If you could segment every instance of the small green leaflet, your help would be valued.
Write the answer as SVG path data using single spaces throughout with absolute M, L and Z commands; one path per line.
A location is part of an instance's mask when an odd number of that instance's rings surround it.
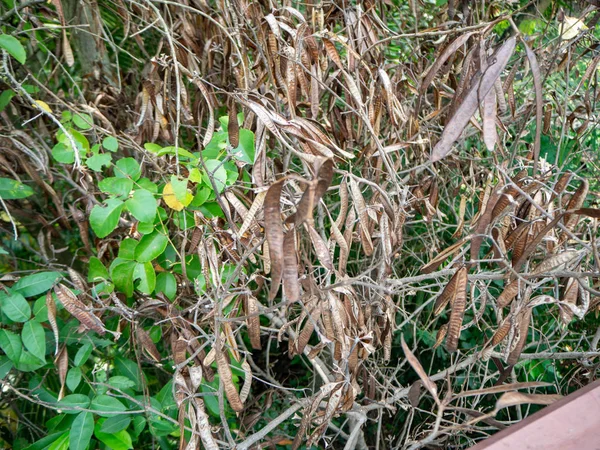
M 100 205 L 95 205 L 90 215 L 90 224 L 93 230 L 99 238 L 103 238 L 109 235 L 117 227 L 121 213 L 126 204 L 120 200 L 112 198 L 105 201 L 105 207 L 101 207 Z
M 20 199 L 25 198 L 31 196 L 34 192 L 32 188 L 16 180 L 8 178 L 0 178 L 0 197 L 5 200 Z
M 26 60 L 26 53 L 24 48 L 22 44 L 14 37 L 10 35 L 6 34 L 0 34 L 0 48 L 4 49 L 20 63 L 24 64 Z
M 24 324 L 21 335 L 24 346 L 28 350 L 35 356 L 41 360 L 45 361 L 46 346 L 45 333 L 43 328 L 38 322 L 31 320 Z
M 9 291 L 9 293 L 0 292 L 0 305 L 4 314 L 10 319 L 15 322 L 26 322 L 31 317 L 31 309 L 29 304 L 21 294 L 17 292 L 13 292 Z
M 86 450 L 89 444 L 94 431 L 94 421 L 93 414 L 89 412 L 81 412 L 72 423 L 69 434 L 69 450 Z
M 34 274 L 26 276 L 22 278 L 14 284 L 11 290 L 19 293 L 25 297 L 31 297 L 45 293 L 52 288 L 55 283 L 62 275 L 60 272 L 39 272 Z

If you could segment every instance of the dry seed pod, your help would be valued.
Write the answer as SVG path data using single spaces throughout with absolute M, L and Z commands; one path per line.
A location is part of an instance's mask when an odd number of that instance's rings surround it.
M 436 335 L 436 341 L 433 347 L 433 349 L 435 349 L 439 347 L 444 340 L 446 336 L 448 329 L 448 324 L 446 323 L 441 326 Z
M 576 305 L 579 292 L 579 288 L 577 280 L 574 278 L 569 278 L 566 285 L 563 296 L 563 302 L 574 305 Z M 570 308 L 559 304 L 561 322 L 566 325 L 570 323 L 573 318 L 574 314 L 573 310 Z
M 457 350 L 466 304 L 467 286 L 468 282 L 467 271 L 466 267 L 459 270 L 460 274 L 457 278 L 453 300 L 452 308 L 448 325 L 448 333 L 446 337 L 446 348 L 449 352 L 453 352 Z
M 240 367 L 244 370 L 244 383 L 240 392 L 240 400 L 243 405 L 249 396 L 252 380 L 252 371 L 250 366 L 246 359 L 244 359 Z
M 511 366 L 515 365 L 519 358 L 527 340 L 530 321 L 531 318 L 532 308 L 524 308 L 519 314 L 517 318 L 517 329 L 518 333 L 515 333 L 515 337 L 513 339 L 513 343 L 517 342 L 512 349 L 507 359 L 507 363 Z
M 443 310 L 448 303 L 453 304 L 455 297 L 457 293 L 457 286 L 461 286 L 466 283 L 467 273 L 466 267 L 462 267 L 461 269 L 457 270 L 451 279 L 442 292 L 436 300 L 434 307 L 434 315 L 439 315 Z
M 161 361 L 162 357 L 158 351 L 154 343 L 147 332 L 140 326 L 136 326 L 136 337 L 140 345 L 154 361 L 159 362 Z
M 567 205 L 567 210 L 571 210 L 578 209 L 582 207 L 589 190 L 589 182 L 584 179 L 569 201 Z M 578 215 L 565 214 L 564 219 L 564 223 L 566 227 L 572 230 L 575 226 L 578 219 Z
M 52 295 L 52 291 L 48 291 L 46 295 L 46 299 L 45 301 L 48 313 L 48 319 L 52 329 L 55 340 L 55 355 L 57 355 L 59 350 L 59 332 L 56 320 L 56 312 L 57 312 L 55 303 Z
M 227 357 L 221 349 L 216 351 L 216 358 L 219 375 L 224 387 L 225 393 L 230 405 L 234 411 L 241 412 L 244 408 L 232 379 L 232 374 Z
M 499 308 L 503 308 L 509 305 L 518 293 L 519 291 L 519 286 L 520 280 L 517 279 L 508 284 L 500 295 L 497 300 L 497 304 Z
M 284 243 L 284 231 L 281 219 L 280 202 L 280 198 L 283 185 L 283 181 L 281 180 L 272 185 L 267 192 L 264 203 L 264 212 L 266 236 L 269 248 L 271 268 L 271 277 L 272 281 L 269 296 L 269 300 L 273 300 L 277 294 L 282 278 L 283 273 L 284 255 L 283 247 Z
M 420 395 L 421 388 L 423 384 L 421 380 L 418 380 L 412 384 L 409 390 L 408 395 L 409 402 L 413 407 L 417 407 L 419 403 Z
M 88 311 L 86 306 L 67 288 L 61 284 L 59 284 L 54 287 L 54 291 L 66 310 L 78 320 L 87 328 L 97 332 L 101 335 L 105 334 L 106 330 L 103 324 L 95 315 Z
M 491 341 L 492 348 L 494 347 L 504 340 L 508 334 L 512 326 L 512 321 L 510 318 L 506 318 L 494 334 L 492 338 L 492 343 Z
M 253 295 L 249 295 L 245 297 L 244 302 L 245 308 L 245 312 L 247 316 L 246 321 L 249 336 L 252 348 L 256 350 L 261 350 L 260 331 L 260 322 L 258 305 L 257 300 Z
M 66 346 L 63 346 L 57 356 L 55 360 L 55 364 L 58 370 L 59 379 L 61 386 L 60 391 L 58 397 L 59 400 L 64 397 L 64 391 L 69 362 L 68 359 L 68 355 Z

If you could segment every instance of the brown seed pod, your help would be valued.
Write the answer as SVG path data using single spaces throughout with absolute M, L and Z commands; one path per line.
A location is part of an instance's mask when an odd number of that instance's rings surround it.
M 450 317 L 448 325 L 448 333 L 446 337 L 446 342 L 445 347 L 449 352 L 453 352 L 457 350 L 466 304 L 467 288 L 468 280 L 466 267 L 464 267 L 458 271 L 462 273 L 457 279 Z
M 78 320 L 87 328 L 97 332 L 101 335 L 105 334 L 106 330 L 102 322 L 95 315 L 88 311 L 86 306 L 66 287 L 61 284 L 59 284 L 54 287 L 54 291 L 66 310 Z

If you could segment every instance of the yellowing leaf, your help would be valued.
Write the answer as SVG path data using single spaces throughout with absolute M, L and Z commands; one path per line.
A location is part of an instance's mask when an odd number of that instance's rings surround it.
M 190 204 L 193 199 L 193 195 L 189 191 L 187 192 L 185 200 L 182 202 L 177 199 L 174 192 L 172 184 L 169 182 L 164 186 L 162 197 L 167 206 L 174 210 L 179 211 L 183 210 L 184 207 Z
M 564 21 L 561 25 L 560 30 L 561 38 L 564 40 L 568 40 L 572 39 L 576 37 L 583 31 L 589 29 L 582 21 L 577 18 L 565 16 Z
M 52 113 L 52 111 L 48 104 L 46 102 L 39 100 L 35 100 L 34 106 L 45 111 L 45 112 Z

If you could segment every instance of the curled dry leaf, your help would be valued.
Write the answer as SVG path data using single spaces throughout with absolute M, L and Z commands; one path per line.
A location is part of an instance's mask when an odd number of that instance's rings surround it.
M 497 141 L 498 137 L 497 135 L 496 124 L 497 102 L 495 89 L 490 89 L 484 100 L 483 109 L 483 136 L 485 145 L 489 151 L 493 151 Z M 495 84 L 497 84 L 497 79 Z
M 265 232 L 269 248 L 271 271 L 271 289 L 269 293 L 269 300 L 273 300 L 277 294 L 282 278 L 283 273 L 284 255 L 283 247 L 284 243 L 284 232 L 280 208 L 280 198 L 283 184 L 283 180 L 279 180 L 272 185 L 267 192 L 264 203 Z
M 290 303 L 297 302 L 300 298 L 300 285 L 298 277 L 298 269 L 297 254 L 295 240 L 295 230 L 292 229 L 285 234 L 283 245 L 283 250 L 284 254 L 283 259 L 283 286 L 285 295 Z
M 434 148 L 431 154 L 431 161 L 434 162 L 438 161 L 445 157 L 451 150 L 453 145 L 472 118 L 478 107 L 481 99 L 485 98 L 504 69 L 514 51 L 516 43 L 516 37 L 511 37 L 498 49 L 490 59 L 490 65 L 484 73 L 476 75 L 473 79 L 471 87 L 460 105 L 446 126 L 439 141 Z
M 424 386 L 430 393 L 437 402 L 439 402 L 437 395 L 437 388 L 435 384 L 428 376 L 423 368 L 421 364 L 409 348 L 404 339 L 403 335 L 401 335 L 401 345 L 405 355 L 408 361 L 411 366 L 415 371 L 421 380 Z
M 244 383 L 240 392 L 240 400 L 243 405 L 246 401 L 250 392 L 252 381 L 252 371 L 249 363 L 244 359 L 241 365 L 241 367 L 244 372 Z
M 78 320 L 83 325 L 89 329 L 95 331 L 101 335 L 105 334 L 106 330 L 102 322 L 95 315 L 88 311 L 86 306 L 66 287 L 61 284 L 59 284 L 54 287 L 54 291 L 66 310 Z
M 513 406 L 517 406 L 523 404 L 528 404 L 549 405 L 562 398 L 562 395 L 552 394 L 528 394 L 517 392 L 507 392 L 499 398 L 496 404 L 494 412 L 496 413 L 501 409 Z
M 541 146 L 541 138 L 543 114 L 542 84 L 542 80 L 539 65 L 535 54 L 526 42 L 524 42 L 526 53 L 533 75 L 536 103 L 536 131 L 534 143 L 534 157 L 533 176 L 536 176 L 539 157 Z
M 540 387 L 545 387 L 552 386 L 551 383 L 532 381 L 534 382 L 520 382 L 507 384 L 503 384 L 486 388 L 477 389 L 463 392 L 456 395 L 456 398 L 466 397 L 479 395 L 494 394 L 501 393 L 509 391 L 514 391 L 522 389 L 528 389 Z
M 197 424 L 198 432 L 203 445 L 206 450 L 219 450 L 219 447 L 212 435 L 212 430 L 207 413 L 206 414 L 204 403 L 202 399 L 198 398 L 199 399 L 195 399 Z

